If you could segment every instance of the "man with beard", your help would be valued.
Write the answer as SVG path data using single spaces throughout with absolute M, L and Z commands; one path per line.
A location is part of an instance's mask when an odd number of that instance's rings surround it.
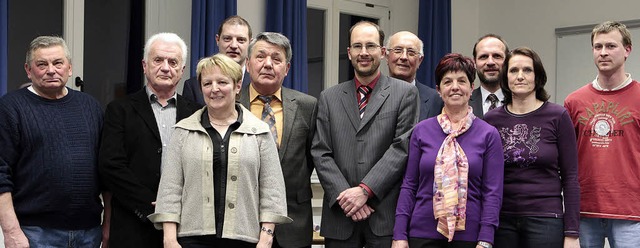
M 473 56 L 475 61 L 477 73 L 481 86 L 473 91 L 469 103 L 473 110 L 474 115 L 482 119 L 485 113 L 497 107 L 501 106 L 504 99 L 504 95 L 500 89 L 500 76 L 506 55 L 509 52 L 507 43 L 499 36 L 494 34 L 487 34 L 480 38 L 475 44 L 473 50 Z
M 407 157 L 407 133 L 418 120 L 418 90 L 406 82 L 380 74 L 380 61 L 385 55 L 386 50 L 383 46 L 384 34 L 378 25 L 363 20 L 350 28 L 350 44 L 348 48 L 348 56 L 355 70 L 355 78 L 327 89 L 321 93 L 318 103 L 316 132 L 312 144 L 311 152 L 324 193 L 321 235 L 325 237 L 325 247 L 391 247 L 396 205 Z

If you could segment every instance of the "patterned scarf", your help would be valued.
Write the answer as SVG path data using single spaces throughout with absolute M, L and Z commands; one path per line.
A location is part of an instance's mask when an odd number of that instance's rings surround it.
M 468 174 L 469 166 L 467 156 L 455 138 L 468 130 L 471 126 L 475 117 L 471 108 L 469 106 L 467 116 L 460 121 L 464 124 L 457 130 L 452 130 L 453 126 L 448 116 L 444 110 L 441 114 L 436 117 L 444 133 L 448 135 L 443 142 L 438 152 L 434 170 L 434 190 L 433 203 L 434 215 L 438 222 L 437 228 L 438 232 L 444 235 L 451 243 L 455 231 L 460 231 L 465 230 L 468 180 Z

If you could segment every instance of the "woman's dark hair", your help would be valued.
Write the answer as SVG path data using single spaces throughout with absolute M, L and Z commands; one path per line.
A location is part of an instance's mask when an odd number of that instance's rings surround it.
M 509 63 L 511 58 L 516 55 L 520 55 L 528 57 L 532 59 L 533 63 L 533 67 L 535 78 L 535 82 L 534 92 L 535 90 L 536 99 L 543 101 L 547 101 L 550 97 L 544 88 L 547 81 L 547 77 L 546 72 L 540 58 L 536 52 L 531 49 L 527 47 L 518 47 L 507 54 L 505 61 L 503 65 L 501 85 L 502 90 L 504 95 L 504 99 L 503 103 L 508 104 L 512 103 L 512 91 L 509 89 L 508 74 Z
M 473 59 L 464 56 L 458 53 L 450 53 L 442 57 L 435 70 L 435 82 L 438 87 L 440 87 L 440 82 L 444 76 L 448 72 L 453 72 L 460 71 L 465 73 L 470 83 L 474 82 L 476 74 L 475 64 Z

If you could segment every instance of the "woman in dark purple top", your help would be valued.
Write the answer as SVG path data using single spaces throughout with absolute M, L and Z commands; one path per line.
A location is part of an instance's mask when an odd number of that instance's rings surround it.
M 503 203 L 500 218 L 500 225 L 495 238 L 495 248 L 525 247 L 535 247 L 556 248 L 579 247 L 578 237 L 579 217 L 579 185 L 577 179 L 577 151 L 575 134 L 572 123 L 567 111 L 561 106 L 547 101 L 549 96 L 544 89 L 546 81 L 546 73 L 539 57 L 532 49 L 521 47 L 514 50 L 508 55 L 503 66 L 504 73 L 501 85 L 505 98 L 503 107 L 491 111 L 485 115 L 485 121 L 493 125 L 499 130 L 504 148 L 504 159 L 505 173 Z
M 459 54 L 449 54 L 442 58 L 435 72 L 438 91 L 445 103 L 442 114 L 418 123 L 415 127 L 411 137 L 406 170 L 397 206 L 392 247 L 491 247 L 497 226 L 501 202 L 503 179 L 503 168 L 502 147 L 499 134 L 496 129 L 474 115 L 468 103 L 476 74 L 474 64 L 472 60 Z

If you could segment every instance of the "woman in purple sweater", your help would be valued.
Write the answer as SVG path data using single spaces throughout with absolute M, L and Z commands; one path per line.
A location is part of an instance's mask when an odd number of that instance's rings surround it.
M 496 129 L 480 119 L 475 117 L 468 103 L 473 87 L 476 71 L 472 60 L 459 54 L 448 54 L 442 58 L 435 71 L 437 89 L 444 102 L 444 107 L 441 115 L 422 121 L 416 125 L 411 137 L 406 171 L 402 185 L 396 212 L 393 247 L 470 247 L 491 247 L 497 226 L 501 203 L 503 179 L 503 152 L 499 134 Z
M 486 114 L 484 120 L 493 125 L 499 130 L 504 148 L 504 161 L 505 173 L 503 203 L 500 216 L 500 224 L 496 236 L 495 248 L 525 247 L 566 248 L 578 248 L 579 206 L 579 184 L 577 180 L 577 153 L 575 133 L 568 112 L 561 106 L 547 101 L 549 97 L 544 88 L 546 81 L 546 73 L 539 57 L 533 50 L 524 47 L 514 49 L 506 58 L 501 83 L 505 98 L 503 106 Z

